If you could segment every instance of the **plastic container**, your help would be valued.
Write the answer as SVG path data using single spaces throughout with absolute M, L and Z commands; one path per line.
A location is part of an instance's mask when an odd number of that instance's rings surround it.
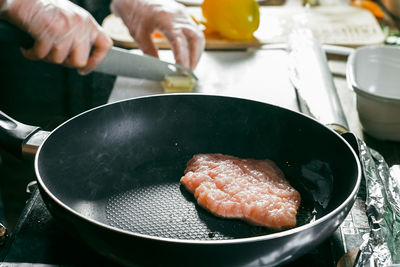
M 372 136 L 382 140 L 400 141 L 400 48 L 392 46 L 385 46 L 369 46 L 358 48 L 349 56 L 347 64 L 347 81 L 356 93 L 358 114 L 362 126 L 365 131 Z

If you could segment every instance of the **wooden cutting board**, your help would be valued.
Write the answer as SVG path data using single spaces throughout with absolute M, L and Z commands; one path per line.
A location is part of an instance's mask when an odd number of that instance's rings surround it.
M 307 25 L 312 31 L 314 35 L 321 43 L 354 47 L 365 45 L 379 44 L 383 43 L 385 37 L 379 24 L 373 15 L 368 10 L 345 5 L 341 6 L 326 6 L 314 7 L 306 11 L 303 7 L 297 6 L 264 6 L 260 7 L 260 26 L 254 35 L 254 39 L 247 41 L 233 41 L 216 36 L 206 36 L 206 49 L 240 49 L 254 47 L 259 47 L 266 44 L 286 43 L 289 35 L 294 25 L 294 20 L 302 19 L 307 21 Z M 103 21 L 102 25 L 106 31 L 114 41 L 116 45 L 132 48 L 137 48 L 138 46 L 130 35 L 128 30 L 120 18 L 112 14 Z M 200 7 L 188 7 L 189 12 L 198 22 L 203 20 Z M 168 41 L 164 38 L 153 38 L 156 44 L 160 49 L 170 48 Z

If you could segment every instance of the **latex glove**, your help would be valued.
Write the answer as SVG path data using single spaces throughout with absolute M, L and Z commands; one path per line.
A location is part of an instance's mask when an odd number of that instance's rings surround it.
M 194 69 L 197 64 L 205 45 L 205 40 L 202 32 L 190 16 L 188 15 L 184 6 L 172 0 L 113 0 L 110 6 L 113 13 L 121 17 L 123 21 L 128 28 L 132 36 L 138 44 L 139 48 L 145 53 L 158 58 L 158 50 L 152 39 L 153 32 L 157 30 L 163 33 L 170 43 L 177 63 L 190 68 Z
M 42 59 L 49 62 L 77 68 L 79 73 L 86 74 L 95 68 L 104 58 L 109 50 L 112 46 L 112 40 L 105 33 L 92 16 L 85 10 L 67 0 L 3 0 L 1 8 L 1 17 L 7 20 L 30 34 L 35 40 L 33 47 L 29 49 L 22 49 L 25 57 L 29 59 L 36 60 Z

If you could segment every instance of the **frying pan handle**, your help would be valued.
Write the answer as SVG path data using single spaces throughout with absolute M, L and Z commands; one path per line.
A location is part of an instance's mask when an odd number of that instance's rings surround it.
M 33 46 L 34 40 L 29 34 L 21 30 L 15 26 L 4 20 L 0 20 L 0 42 L 2 43 L 6 43 L 25 48 L 29 48 Z
M 0 146 L 17 157 L 22 158 L 23 153 L 23 148 L 26 143 L 32 135 L 39 131 L 40 129 L 39 127 L 27 125 L 19 122 L 13 119 L 4 113 L 5 112 L 0 111 Z

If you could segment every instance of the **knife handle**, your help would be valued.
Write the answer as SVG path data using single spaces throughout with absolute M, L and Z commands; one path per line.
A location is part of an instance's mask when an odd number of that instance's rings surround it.
M 0 43 L 5 43 L 13 45 L 22 47 L 26 49 L 30 48 L 32 47 L 34 43 L 34 39 L 27 33 L 23 31 L 15 26 L 4 20 L 0 20 Z

